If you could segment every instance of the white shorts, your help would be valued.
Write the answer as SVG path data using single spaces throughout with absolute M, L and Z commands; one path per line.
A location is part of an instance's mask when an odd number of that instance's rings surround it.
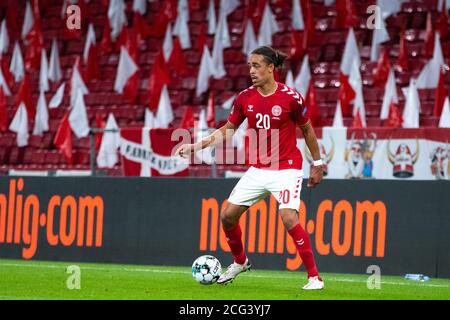
M 292 169 L 278 170 L 266 170 L 253 167 L 250 167 L 231 192 L 228 202 L 237 205 L 247 206 L 249 207 L 271 194 L 278 201 L 280 209 L 286 208 L 299 210 L 300 204 L 300 195 L 303 177 L 303 170 Z

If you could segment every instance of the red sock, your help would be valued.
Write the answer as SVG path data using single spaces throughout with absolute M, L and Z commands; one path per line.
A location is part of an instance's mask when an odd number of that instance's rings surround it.
M 316 266 L 309 238 L 307 234 L 300 224 L 297 225 L 290 229 L 288 232 L 294 241 L 300 256 L 305 265 L 308 275 L 308 277 L 319 276 Z
M 227 242 L 230 248 L 235 262 L 239 264 L 244 264 L 246 260 L 246 255 L 244 251 L 242 240 L 242 232 L 239 223 L 238 223 L 230 229 L 226 230 L 228 229 L 223 228 L 224 232 L 226 236 Z

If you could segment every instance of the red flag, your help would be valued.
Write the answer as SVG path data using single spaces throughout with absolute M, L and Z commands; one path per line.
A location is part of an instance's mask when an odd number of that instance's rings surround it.
M 355 115 L 354 114 L 353 123 L 353 128 L 363 128 L 363 126 L 361 116 L 359 110 L 359 108 L 358 108 Z
M 439 32 L 441 40 L 442 39 L 444 39 L 446 37 L 448 29 L 448 18 L 446 8 L 446 1 L 442 1 L 442 5 L 441 14 L 440 16 L 436 27 Z
M 6 16 L 8 29 L 11 30 L 19 30 L 17 14 L 17 7 L 16 0 L 9 0 L 7 6 Z
M 337 21 L 336 21 L 338 29 L 339 28 L 344 28 L 344 29 L 357 26 L 358 20 L 358 19 L 355 5 L 353 1 L 354 0 L 336 0 Z
M 39 19 L 35 19 L 33 26 L 30 30 L 26 37 L 26 39 L 28 42 L 25 59 L 25 66 L 28 71 L 32 69 L 36 70 L 39 68 L 41 59 L 41 51 L 44 46 L 44 42 Z
M 383 125 L 385 127 L 391 127 L 398 128 L 402 126 L 403 121 L 402 116 L 397 105 L 396 105 L 392 100 L 389 108 L 389 112 L 388 119 L 387 118 Z
M 88 60 L 86 64 L 86 68 L 84 73 L 84 77 L 86 81 L 99 80 L 100 78 L 100 67 L 99 60 L 100 58 L 98 50 L 99 50 L 99 46 L 95 44 L 91 44 L 89 48 L 88 55 Z
M 181 128 L 186 129 L 194 128 L 194 119 L 193 110 L 191 106 L 187 106 L 184 113 L 181 124 Z
M 33 102 L 32 97 L 31 86 L 27 74 L 25 74 L 16 97 L 15 102 L 18 107 L 22 101 L 23 102 L 25 103 L 26 110 L 27 108 L 28 119 L 34 119 L 36 110 L 35 106 Z
M 152 31 L 150 27 L 147 23 L 144 17 L 139 13 L 138 12 L 134 12 L 133 21 L 133 31 L 134 33 L 139 35 L 139 42 L 146 38 L 150 35 Z
M 168 84 L 170 80 L 169 79 L 169 75 L 164 57 L 162 49 L 158 54 L 152 67 L 152 70 L 150 74 L 149 85 L 149 106 L 151 111 L 156 112 L 160 98 L 161 92 L 164 86 Z
M 350 85 L 348 76 L 347 76 L 341 72 L 340 73 L 340 81 L 341 85 L 339 91 L 339 98 L 341 105 L 343 116 L 347 116 L 351 115 L 351 111 L 350 104 L 355 98 L 356 97 L 356 93 L 351 85 Z
M 301 1 L 302 11 L 304 13 L 304 17 L 305 29 L 303 33 L 303 40 L 302 42 L 303 50 L 306 50 L 307 46 L 314 43 L 315 35 L 315 23 L 314 23 L 311 0 L 307 0 L 305 1 Z
M 306 36 L 307 39 L 307 31 L 300 32 L 295 30 L 296 29 L 292 28 L 291 33 L 290 40 L 291 38 L 290 52 L 290 56 L 293 61 L 297 61 L 301 59 L 303 57 L 304 51 L 304 43 L 308 40 L 304 41 Z M 303 36 L 301 36 L 301 33 L 303 33 Z
M 106 123 L 101 112 L 99 111 L 97 111 L 95 117 L 96 128 L 100 129 L 104 129 L 106 125 Z M 95 150 L 98 151 L 102 142 L 103 132 L 97 132 L 99 133 L 95 133 Z
M 177 2 L 174 0 L 167 0 L 164 1 L 160 11 L 156 18 L 154 23 L 151 28 L 151 33 L 153 36 L 160 37 L 164 36 L 167 28 L 167 24 L 176 20 L 177 14 Z
M 100 44 L 101 50 L 103 54 L 112 52 L 111 51 L 112 49 L 111 30 L 112 31 L 110 26 L 108 17 L 106 16 L 105 15 L 104 24 L 103 37 Z
M 433 29 L 431 17 L 431 12 L 428 12 L 426 26 L 426 35 L 425 39 L 424 56 L 428 58 L 432 58 L 434 49 L 435 35 Z
M 404 29 L 401 33 L 400 38 L 400 47 L 398 60 L 398 64 L 400 68 L 404 71 L 409 69 L 409 61 L 407 49 L 406 44 L 405 34 Z
M 54 140 L 54 144 L 58 149 L 62 153 L 63 153 L 66 158 L 68 163 L 72 165 L 72 133 L 69 121 L 69 111 L 63 118 L 57 130 Z
M 204 23 L 203 23 L 200 28 L 200 32 L 197 41 L 197 48 L 201 55 L 203 52 L 204 46 L 207 42 L 207 25 Z
M 444 80 L 444 73 L 442 69 L 441 70 L 439 78 L 438 85 L 435 92 L 435 101 L 434 112 L 434 116 L 439 117 L 441 116 L 441 114 L 445 100 L 446 96 L 446 92 Z
M 250 5 L 248 7 L 248 12 L 252 20 L 255 32 L 260 29 L 260 24 L 261 24 L 267 0 L 257 0 L 256 8 Z
M 391 67 L 387 50 L 385 48 L 382 53 L 378 61 L 377 67 L 374 70 L 373 79 L 376 85 L 382 87 L 384 87 L 386 83 L 389 73 Z
M 321 125 L 321 117 L 319 111 L 318 105 L 315 96 L 315 90 L 313 85 L 313 81 L 310 81 L 305 100 L 305 103 L 309 111 L 310 118 L 312 122 L 313 126 L 317 127 Z
M 187 63 L 181 47 L 180 41 L 178 37 L 174 39 L 173 46 L 173 47 L 168 63 L 171 68 L 176 72 L 178 76 L 182 76 L 186 75 L 188 71 L 187 67 Z
M 206 114 L 206 119 L 208 127 L 213 128 L 215 128 L 215 102 L 214 93 L 211 91 L 210 91 L 208 99 Z
M 3 91 L 3 87 L 1 85 L 0 88 L 0 131 L 3 132 L 4 132 L 8 130 L 8 122 L 7 103 L 6 98 Z

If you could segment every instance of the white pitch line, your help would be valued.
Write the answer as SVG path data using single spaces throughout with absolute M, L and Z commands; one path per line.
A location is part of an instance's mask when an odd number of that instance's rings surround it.
M 106 270 L 115 271 L 138 272 L 161 273 L 188 274 L 188 271 L 180 271 L 157 269 L 131 268 L 100 267 L 84 266 L 80 269 L 89 270 L 101 271 Z M 381 281 L 380 284 L 391 285 L 397 285 L 416 286 L 431 287 L 450 288 L 450 285 L 440 284 L 430 284 L 422 282 L 403 282 Z M 4 263 L 0 263 L 0 269 L 2 266 L 11 267 L 25 267 L 36 268 L 59 269 L 64 269 L 67 267 L 62 266 L 43 264 L 22 264 Z M 290 277 L 283 276 L 277 275 L 259 275 L 250 273 L 246 276 L 257 278 L 266 278 L 289 279 L 293 279 Z M 333 281 L 338 282 L 361 283 L 366 283 L 366 280 L 358 280 L 342 278 L 326 278 L 325 280 Z

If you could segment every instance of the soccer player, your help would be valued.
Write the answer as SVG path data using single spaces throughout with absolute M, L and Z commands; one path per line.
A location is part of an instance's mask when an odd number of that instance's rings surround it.
M 295 244 L 308 273 L 308 283 L 302 287 L 307 290 L 324 289 L 324 283 L 318 273 L 308 235 L 299 223 L 298 212 L 300 205 L 300 194 L 303 176 L 302 165 L 302 156 L 296 144 L 296 126 L 300 127 L 308 147 L 314 160 L 307 186 L 314 188 L 323 179 L 323 171 L 317 139 L 310 121 L 307 107 L 299 93 L 286 85 L 275 81 L 274 75 L 275 69 L 281 67 L 288 56 L 267 46 L 263 46 L 254 50 L 249 57 L 248 64 L 253 85 L 239 94 L 235 100 L 226 124 L 203 140 L 193 144 L 184 144 L 177 149 L 176 154 L 182 157 L 190 157 L 191 153 L 196 152 L 206 147 L 219 144 L 229 137 L 228 131 L 234 133 L 245 119 L 248 118 L 248 128 L 256 132 L 255 136 L 267 138 L 258 139 L 256 150 L 250 150 L 256 154 L 256 160 L 239 181 L 231 193 L 226 207 L 220 215 L 225 235 L 233 256 L 234 261 L 216 282 L 222 284 L 233 282 L 237 275 L 250 269 L 251 265 L 243 248 L 241 227 L 238 222 L 241 215 L 252 205 L 271 194 L 277 199 L 282 222 Z M 272 146 L 268 148 L 266 157 L 260 153 L 264 143 L 271 142 Z

